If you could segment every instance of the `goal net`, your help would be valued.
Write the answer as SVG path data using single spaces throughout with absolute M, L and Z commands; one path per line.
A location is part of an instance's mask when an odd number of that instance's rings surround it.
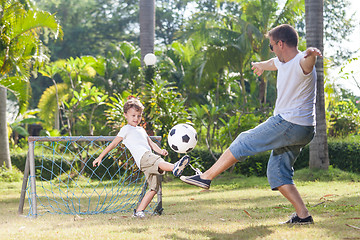
M 29 146 L 19 206 L 19 213 L 23 214 L 26 196 L 29 204 L 28 216 L 33 217 L 47 213 L 70 214 L 90 214 L 124 212 L 132 211 L 138 205 L 146 191 L 147 185 L 144 175 L 138 168 L 130 153 L 126 147 L 120 144 L 106 155 L 99 166 L 93 168 L 92 163 L 115 137 L 91 136 L 80 136 L 76 137 L 28 137 Z M 155 214 L 162 214 L 162 195 L 160 186 L 157 197 L 147 209 Z M 161 137 L 150 137 L 160 144 Z

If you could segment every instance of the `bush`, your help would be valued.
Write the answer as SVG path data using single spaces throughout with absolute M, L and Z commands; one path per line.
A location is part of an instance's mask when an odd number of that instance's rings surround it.
M 356 141 L 334 141 L 330 140 L 328 144 L 330 163 L 333 167 L 349 172 L 360 173 L 360 144 Z M 256 176 L 266 176 L 266 170 L 270 152 L 266 152 L 255 156 L 251 156 L 244 161 L 236 164 L 233 171 L 247 176 L 255 175 Z M 191 158 L 191 164 L 202 171 L 206 170 L 212 166 L 215 162 L 215 160 L 207 149 L 197 147 L 192 152 L 188 153 Z M 294 165 L 294 170 L 299 170 L 304 168 L 308 168 L 309 162 L 309 146 L 306 146 L 300 154 Z M 98 168 L 96 174 L 101 176 L 107 171 L 107 179 L 116 172 L 117 166 L 116 161 L 112 159 L 104 159 L 103 162 L 107 167 Z M 24 170 L 26 158 L 26 152 L 21 153 L 11 153 L 12 164 L 22 171 Z M 52 156 L 55 160 L 55 164 L 50 161 L 44 161 L 43 164 L 46 169 L 50 169 L 57 174 L 60 173 L 58 166 L 62 165 L 60 157 Z M 167 160 L 173 163 L 177 161 L 182 155 L 174 152 L 175 151 L 170 151 Z M 93 169 L 90 162 L 86 166 L 85 171 L 90 177 Z M 184 175 L 193 175 L 194 171 L 189 167 L 184 170 Z M 69 171 L 73 167 L 79 167 L 77 166 L 63 165 L 64 171 Z M 40 158 L 36 157 L 36 165 L 40 165 Z M 214 154 L 218 159 L 221 154 L 220 152 L 215 152 Z M 51 173 L 47 172 L 45 178 L 51 178 Z
M 18 182 L 22 180 L 23 175 L 21 171 L 16 167 L 12 167 L 12 170 L 10 170 L 4 166 L 0 167 L 0 182 Z
M 338 168 L 344 171 L 360 173 L 360 144 L 354 141 L 345 142 L 343 141 L 339 142 L 329 141 L 328 145 L 329 153 L 330 163 L 334 168 Z M 244 161 L 237 163 L 233 169 L 235 173 L 239 173 L 248 176 L 266 176 L 267 163 L 270 156 L 270 151 L 249 157 Z M 215 161 L 207 149 L 196 148 L 188 154 L 192 157 L 191 163 L 197 166 L 202 172 L 212 166 Z M 294 169 L 297 170 L 308 168 L 309 164 L 309 144 L 301 152 L 294 165 Z M 184 170 L 184 174 L 194 174 L 190 167 Z M 170 153 L 172 159 L 176 159 L 180 157 L 180 155 Z M 218 158 L 222 154 L 216 151 L 215 156 Z M 175 160 L 171 161 L 175 163 Z
M 54 177 L 62 175 L 63 179 L 65 174 L 65 176 L 77 176 L 77 174 L 81 169 L 80 162 L 79 160 L 75 161 L 71 156 L 62 158 L 61 156 L 55 155 L 39 155 L 35 153 L 35 168 L 37 176 L 41 174 L 42 180 L 52 180 Z M 108 180 L 114 177 L 112 176 L 119 177 L 115 174 L 119 167 L 115 157 L 110 155 L 108 158 L 104 158 L 100 167 L 99 166 L 94 173 L 95 168 L 92 165 L 92 160 L 89 160 L 86 164 L 84 170 L 84 175 L 94 179 L 98 179 L 100 175 L 103 180 Z M 12 153 L 11 156 L 12 164 L 23 172 L 24 172 L 27 154 L 24 152 L 16 153 Z M 118 160 L 122 161 L 124 157 Z

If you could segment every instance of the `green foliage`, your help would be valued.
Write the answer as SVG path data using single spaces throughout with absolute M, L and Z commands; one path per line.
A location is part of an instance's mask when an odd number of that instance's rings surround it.
M 111 95 L 109 98 L 110 101 L 106 103 L 107 107 L 108 107 L 105 111 L 106 118 L 107 120 L 107 124 L 111 127 L 113 131 L 117 133 L 124 124 L 126 124 L 126 120 L 124 116 L 123 107 L 127 99 L 127 97 L 131 95 L 128 91 L 124 91 L 122 95 L 118 94 L 115 93 L 113 97 Z
M 92 66 L 96 71 L 98 73 L 92 81 L 92 82 L 98 86 L 102 86 L 109 95 L 113 95 L 115 93 L 120 94 L 124 91 L 128 91 L 135 92 L 139 89 L 141 82 L 141 70 L 140 51 L 139 47 L 132 43 L 128 42 L 121 42 L 117 44 L 112 44 L 107 47 L 105 56 L 98 56 Z
M 329 134 L 336 137 L 339 136 L 347 136 L 347 135 L 359 133 L 360 129 L 360 116 L 359 111 L 351 100 L 345 101 L 346 100 L 334 103 L 334 106 L 330 106 L 328 111 L 330 116 L 329 125 L 330 123 L 329 130 Z
M 102 119 L 100 114 L 100 118 L 96 118 L 95 112 L 98 107 L 105 104 L 105 101 L 108 97 L 108 95 L 101 93 L 97 87 L 91 85 L 91 83 L 82 84 L 80 91 L 72 90 L 73 97 L 67 102 L 63 101 L 64 107 L 64 115 L 67 119 L 67 124 L 63 127 L 66 127 L 69 133 L 75 136 L 78 135 L 82 135 L 86 134 L 86 132 L 92 136 L 94 135 L 94 127 L 92 124 L 94 119 L 98 120 Z
M 23 175 L 21 171 L 17 168 L 13 166 L 11 170 L 10 170 L 4 166 L 1 166 L 0 169 L 0 182 L 18 182 L 22 180 Z
M 112 43 L 126 40 L 131 41 L 138 41 L 137 37 L 135 33 L 136 29 L 133 25 L 138 23 L 138 10 L 139 8 L 137 0 L 126 0 L 122 1 L 110 0 L 84 0 L 80 1 L 56 0 L 36 0 L 37 5 L 42 9 L 52 12 L 56 12 L 56 15 L 62 25 L 64 33 L 64 37 L 63 41 L 54 43 L 49 40 L 48 44 L 54 60 L 65 59 L 71 57 L 77 57 L 85 55 L 92 55 L 94 56 L 106 54 L 106 47 Z
M 185 103 L 186 99 L 178 92 L 176 87 L 166 81 L 162 81 L 161 79 L 153 80 L 152 84 L 147 84 L 143 93 L 142 94 L 142 99 L 145 103 L 144 117 L 147 125 L 146 128 L 154 131 L 157 133 L 154 135 L 162 136 L 163 139 L 166 139 L 168 133 L 171 128 L 175 125 L 179 123 L 184 123 L 189 121 L 189 115 L 186 110 Z
M 360 145 L 358 139 L 350 139 L 344 140 L 330 140 L 328 144 L 330 163 L 332 167 L 343 171 L 356 173 L 360 173 Z M 266 152 L 252 156 L 251 156 L 244 160 L 235 164 L 231 171 L 246 176 L 266 176 L 267 163 L 270 156 L 270 152 Z M 192 157 L 191 163 L 202 171 L 206 170 L 212 166 L 215 162 L 215 160 L 207 149 L 198 147 L 196 147 L 193 151 L 188 154 Z M 309 165 L 309 146 L 305 146 L 294 164 L 294 168 L 296 171 L 302 169 L 307 169 Z M 180 156 L 180 155 L 169 150 L 169 156 L 172 162 L 175 162 Z M 193 170 L 187 168 L 183 174 L 194 174 Z M 219 158 L 222 152 L 214 152 L 215 157 Z M 336 174 L 331 172 L 328 174 Z
M 56 121 L 58 121 L 54 118 L 59 118 L 59 113 L 61 105 L 61 102 L 66 101 L 70 98 L 69 90 L 70 92 L 70 90 L 68 85 L 64 83 L 60 83 L 60 84 L 53 85 L 46 89 L 42 94 L 38 104 L 39 113 L 39 117 L 43 120 L 43 125 L 45 129 L 50 130 L 54 128 L 55 128 L 54 123 Z M 59 102 L 57 104 L 57 97 Z
M 20 112 L 25 111 L 27 105 L 29 77 L 33 66 L 38 67 L 46 61 L 48 57 L 44 54 L 43 45 L 39 37 L 39 31 L 46 28 L 53 33 L 55 38 L 62 37 L 62 31 L 60 26 L 53 15 L 48 12 L 36 10 L 32 8 L 28 1 L 8 1 L 2 0 L 0 10 L 1 17 L 0 22 L 2 28 L 0 36 L 0 70 L 1 74 L 0 81 L 1 85 L 13 91 L 19 101 Z
M 359 142 L 348 143 L 346 142 L 329 142 L 329 152 L 330 164 L 337 168 L 347 171 L 356 172 L 360 172 L 360 146 Z
M 338 65 L 343 61 L 350 58 L 350 57 L 356 50 L 352 48 L 348 48 L 349 44 L 342 44 L 349 40 L 354 29 L 355 25 L 354 17 L 355 13 L 350 16 L 348 11 L 349 1 L 347 0 L 324 0 L 324 40 L 329 44 L 331 48 L 335 50 L 333 54 L 330 57 L 332 61 L 334 66 Z M 341 39 L 341 41 L 338 40 Z
M 26 125 L 29 124 L 35 124 L 40 123 L 43 121 L 40 119 L 35 117 L 35 114 L 39 111 L 27 111 L 23 116 L 19 116 L 14 122 L 10 124 L 10 126 L 15 133 L 22 136 L 26 137 L 30 135 L 29 134 L 26 128 Z
M 67 155 L 60 156 L 56 154 L 37 154 L 35 151 L 35 166 L 41 166 L 41 168 L 36 168 L 37 175 L 41 175 L 41 180 L 51 180 L 55 178 L 55 177 L 63 180 L 67 180 L 70 178 L 77 177 L 82 168 L 81 167 L 78 160 L 74 160 L 72 156 L 65 156 Z M 90 178 L 97 179 L 98 181 L 98 176 L 102 176 L 104 180 L 112 179 L 118 169 L 118 165 L 125 164 L 126 160 L 125 153 L 119 160 L 118 162 L 114 160 L 118 158 L 113 154 L 120 154 L 116 151 L 115 153 L 104 158 L 101 166 L 97 168 L 95 174 L 94 173 L 91 159 L 85 163 L 86 165 L 82 174 Z M 18 169 L 23 172 L 25 168 L 26 159 L 27 155 L 23 152 L 12 152 L 11 155 L 12 160 L 12 164 Z M 125 172 L 121 172 L 120 174 L 115 176 L 115 178 L 120 176 Z M 129 157 L 131 153 L 127 152 L 127 157 Z M 0 182 L 1 180 L 1 174 L 2 174 L 0 169 Z M 131 171 L 131 169 L 127 169 L 126 171 Z

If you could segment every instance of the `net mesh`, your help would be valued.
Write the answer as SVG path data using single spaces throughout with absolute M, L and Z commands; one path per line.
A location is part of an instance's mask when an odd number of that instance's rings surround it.
M 30 187 L 31 181 L 28 181 L 27 190 L 28 196 L 36 194 L 37 210 L 38 216 L 47 213 L 74 214 L 90 214 L 124 212 L 128 212 L 135 208 L 144 195 L 146 188 L 146 183 L 144 175 L 137 167 L 133 158 L 127 148 L 120 144 L 106 155 L 99 166 L 93 168 L 92 163 L 108 145 L 110 142 L 111 138 L 105 142 L 103 137 L 94 137 L 90 140 L 84 140 L 89 137 L 71 137 L 71 141 L 66 137 L 60 137 L 50 141 L 38 138 L 34 142 L 35 170 L 35 176 L 28 176 L 30 178 L 35 177 L 36 187 L 36 193 L 32 192 Z M 155 211 L 157 203 L 154 199 L 148 207 L 148 211 Z M 32 198 L 28 197 L 30 208 L 29 215 L 33 213 L 32 208 Z M 153 140 L 160 141 L 158 137 L 154 137 Z

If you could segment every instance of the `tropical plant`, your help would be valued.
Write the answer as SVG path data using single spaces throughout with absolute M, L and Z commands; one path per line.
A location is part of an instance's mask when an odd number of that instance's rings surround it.
M 123 107 L 127 99 L 130 95 L 132 95 L 129 91 L 125 91 L 120 94 L 115 93 L 114 96 L 109 96 L 109 100 L 106 104 L 108 108 L 105 110 L 105 114 L 107 121 L 107 125 L 111 127 L 112 131 L 117 133 L 124 124 L 125 126 L 126 120 L 124 116 Z
M 28 88 L 31 66 L 39 67 L 47 58 L 42 49 L 42 43 L 39 36 L 41 30 L 45 28 L 52 32 L 55 39 L 62 36 L 62 31 L 54 16 L 49 13 L 32 8 L 29 1 L 9 0 L 0 0 L 0 20 L 1 24 L 0 39 L 0 90 L 0 122 L 2 123 L 0 126 L 0 166 L 5 162 L 7 167 L 11 169 L 11 164 L 9 152 L 9 147 L 7 135 L 6 115 L 6 91 L 3 87 L 11 90 L 19 100 L 20 112 L 24 112 L 27 106 Z
M 114 0 L 83 0 L 79 1 L 59 0 L 34 0 L 40 8 L 50 12 L 54 12 L 61 23 L 64 33 L 64 39 L 60 43 L 46 42 L 50 49 L 52 60 L 67 59 L 71 57 L 80 57 L 86 55 L 98 56 L 99 55 L 106 56 L 106 49 L 109 44 L 121 41 L 138 41 L 137 28 L 133 26 L 138 24 L 139 5 L 138 0 L 124 0 L 120 1 Z
M 170 84 L 166 81 L 159 79 L 154 79 L 152 84 L 147 84 L 144 90 L 141 94 L 141 98 L 145 103 L 144 116 L 146 123 L 146 129 L 154 131 L 158 135 L 164 138 L 166 137 L 170 129 L 175 125 L 179 123 L 185 123 L 190 121 L 189 115 L 186 110 L 185 103 L 186 99 L 177 91 L 177 87 Z
M 68 85 L 64 83 L 53 85 L 46 89 L 43 93 L 39 101 L 38 106 L 39 112 L 39 116 L 43 121 L 43 126 L 46 130 L 50 131 L 53 129 L 60 130 L 64 124 L 62 121 L 61 112 L 62 106 L 62 102 L 67 101 L 70 97 L 70 89 Z
M 91 66 L 96 70 L 97 74 L 93 81 L 98 87 L 102 86 L 107 94 L 112 95 L 115 93 L 120 93 L 125 90 L 128 90 L 134 92 L 140 87 L 141 79 L 141 72 L 140 49 L 133 44 L 129 42 L 121 42 L 121 43 L 109 45 L 107 49 L 106 57 L 100 56 L 92 59 L 92 63 Z M 89 64 L 91 57 L 83 57 Z
M 15 120 L 15 121 L 10 124 L 10 126 L 12 130 L 13 144 L 17 144 L 19 140 L 19 136 L 25 137 L 29 136 L 29 133 L 27 128 L 28 124 L 38 124 L 42 122 L 42 121 L 39 117 L 38 119 L 35 115 L 39 112 L 36 110 L 34 111 L 28 111 L 23 114 L 19 115 Z
M 355 134 L 359 133 L 360 127 L 360 118 L 359 111 L 351 100 L 344 100 L 335 103 L 335 105 L 330 107 L 329 112 L 330 117 L 329 122 L 330 126 L 329 127 L 329 132 L 330 136 L 343 137 L 347 136 L 351 134 Z
M 69 135 L 81 135 L 82 128 L 87 125 L 87 131 L 90 136 L 94 135 L 94 129 L 93 124 L 92 126 L 95 111 L 98 107 L 104 104 L 106 99 L 107 99 L 108 95 L 102 93 L 95 86 L 91 86 L 91 83 L 83 83 L 79 92 L 73 89 L 71 90 L 73 97 L 67 101 L 63 101 L 64 107 L 63 109 L 66 120 L 65 128 L 66 128 Z

